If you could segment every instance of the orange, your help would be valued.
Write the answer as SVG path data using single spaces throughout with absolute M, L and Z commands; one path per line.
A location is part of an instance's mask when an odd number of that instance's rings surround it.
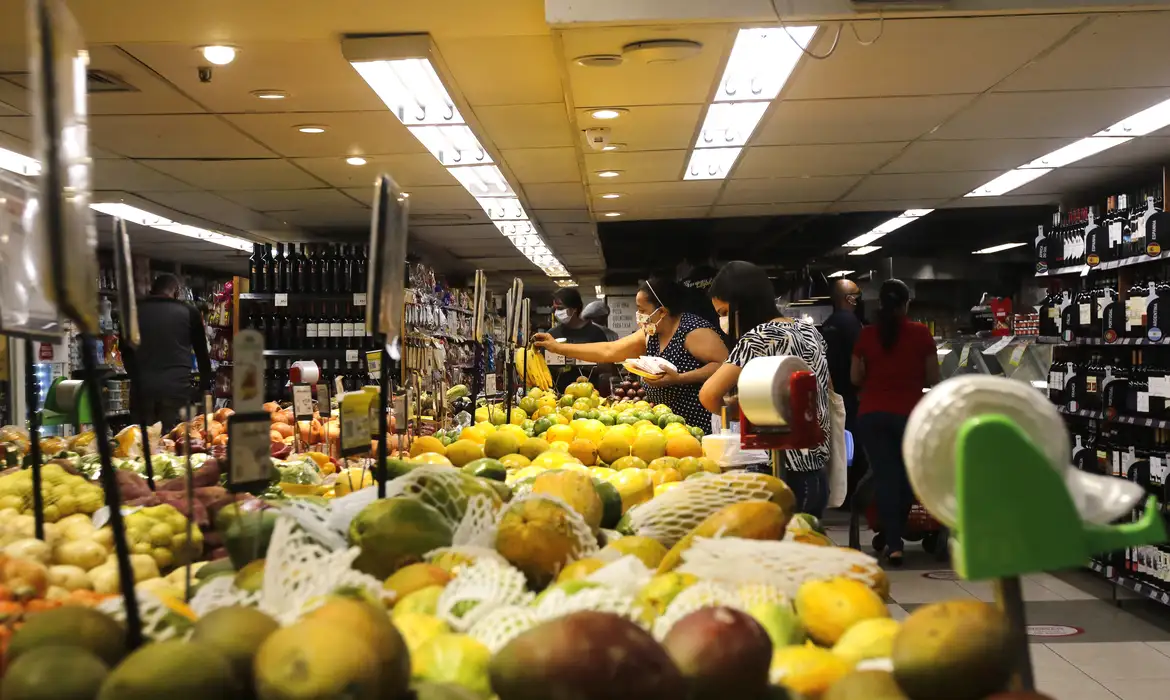
M 567 425 L 562 425 L 558 424 L 550 427 L 544 435 L 544 439 L 550 443 L 561 441 L 571 443 L 575 438 L 575 430 L 571 427 Z
M 666 442 L 666 455 L 677 458 L 692 457 L 697 458 L 703 456 L 701 443 L 694 436 L 687 434 L 671 435 Z

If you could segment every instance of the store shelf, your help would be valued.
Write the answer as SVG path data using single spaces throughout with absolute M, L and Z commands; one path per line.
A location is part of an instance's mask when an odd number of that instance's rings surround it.
M 1155 256 L 1143 255 L 1133 256 L 1114 261 L 1105 262 L 1091 268 L 1086 265 L 1081 265 L 1055 269 L 1036 273 L 1035 277 L 1043 277 L 1067 275 L 1082 275 L 1092 271 L 1104 271 L 1118 269 L 1155 261 L 1170 257 L 1170 251 L 1165 251 Z
M 1163 604 L 1170 605 L 1170 591 L 1164 590 L 1151 584 L 1139 582 L 1126 576 L 1115 573 L 1114 567 L 1101 564 L 1100 562 L 1092 561 L 1089 568 L 1102 576 L 1107 580 L 1115 585 L 1143 596 L 1149 599 Z
M 355 293 L 289 293 L 285 295 L 289 303 L 337 302 L 353 302 Z M 239 293 L 239 300 L 244 301 L 256 301 L 273 302 L 277 294 L 271 293 L 249 293 Z
M 1071 411 L 1062 406 L 1057 406 L 1058 411 L 1062 414 L 1121 424 L 1158 429 L 1170 428 L 1170 420 L 1165 420 L 1127 416 L 1117 416 L 1111 418 L 1100 412 L 1084 410 Z
M 1145 338 L 1119 338 L 1112 342 L 1108 342 L 1101 338 L 1078 338 L 1073 341 L 1078 345 L 1111 345 L 1115 346 L 1150 345 L 1170 345 L 1170 343 L 1163 341 L 1152 341 Z
M 276 350 L 264 350 L 262 354 L 266 357 L 309 359 L 344 359 L 347 351 L 346 349 L 278 349 Z M 359 356 L 364 355 L 365 350 L 358 350 Z

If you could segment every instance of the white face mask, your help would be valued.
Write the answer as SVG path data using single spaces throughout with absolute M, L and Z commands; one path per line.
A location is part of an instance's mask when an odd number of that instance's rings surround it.
M 651 319 L 658 314 L 661 309 L 661 307 L 650 314 L 644 314 L 640 312 L 636 312 L 636 321 L 637 323 L 647 335 L 656 335 L 656 323 L 652 323 Z
M 724 334 L 730 334 L 730 320 L 729 316 L 721 316 L 719 319 L 719 323 L 720 327 Z
M 570 311 L 566 309 L 559 309 L 554 311 L 554 316 L 557 321 L 562 324 L 568 323 L 572 316 Z

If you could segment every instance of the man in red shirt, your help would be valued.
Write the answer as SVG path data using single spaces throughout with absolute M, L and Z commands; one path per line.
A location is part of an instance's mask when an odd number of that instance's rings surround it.
M 910 290 L 902 280 L 892 279 L 882 283 L 879 293 L 878 324 L 863 328 L 854 347 L 851 374 L 852 383 L 860 388 L 858 419 L 860 440 L 874 474 L 875 494 L 881 530 L 887 543 L 885 554 L 892 565 L 901 565 L 903 553 L 902 532 L 914 500 L 902 454 L 902 441 L 909 415 L 927 387 L 934 386 L 940 379 L 935 342 L 928 328 L 907 318 Z

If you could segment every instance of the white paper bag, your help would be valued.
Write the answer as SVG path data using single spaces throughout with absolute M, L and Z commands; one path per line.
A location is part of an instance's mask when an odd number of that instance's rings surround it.
M 842 396 L 830 390 L 829 397 L 830 443 L 829 447 L 830 453 L 828 468 L 829 484 L 829 507 L 835 508 L 841 506 L 844 502 L 848 486 L 847 467 L 847 448 L 845 438 L 845 429 L 846 413 Z

